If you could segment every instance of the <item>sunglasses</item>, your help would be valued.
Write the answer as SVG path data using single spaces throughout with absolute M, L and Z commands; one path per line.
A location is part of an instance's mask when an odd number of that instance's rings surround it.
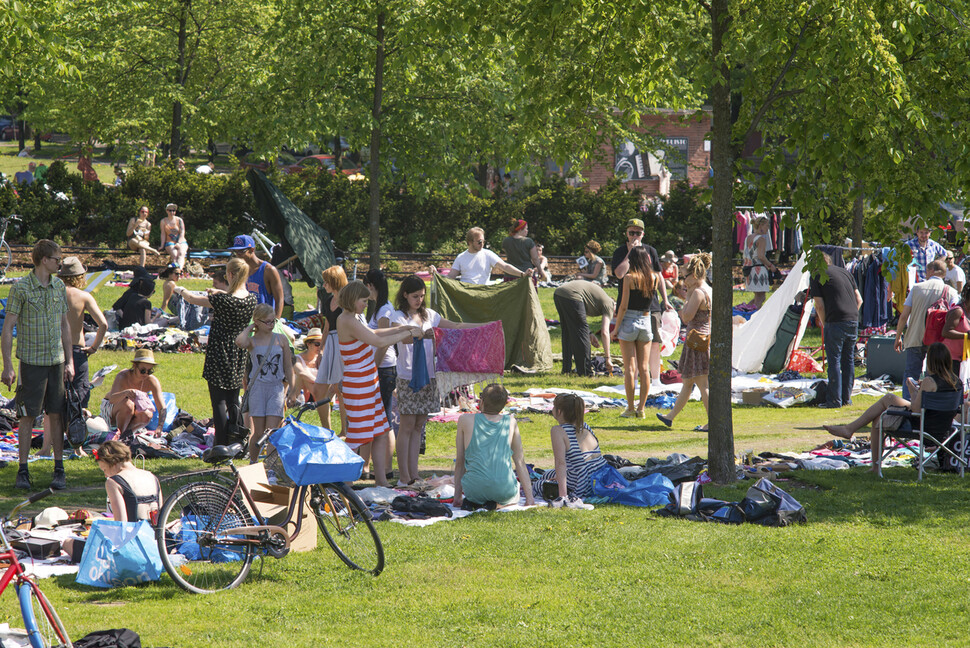
M 143 375 L 151 375 L 154 373 L 154 369 L 145 369 L 141 368 L 143 369 L 139 369 L 139 373 Z
M 631 230 L 627 231 L 627 236 L 631 236 L 642 235 L 643 231 L 634 230 Z
M 276 319 L 271 319 L 273 320 L 257 320 L 265 324 L 268 326 L 272 326 L 276 323 Z
M 178 211 L 175 209 L 167 209 L 166 212 L 171 213 L 175 213 Z
M 318 347 L 322 345 L 320 341 L 312 341 L 308 343 L 310 345 Z
M 59 263 L 61 262 L 61 257 L 59 256 L 49 256 L 51 257 L 46 257 L 48 258 L 55 261 Z

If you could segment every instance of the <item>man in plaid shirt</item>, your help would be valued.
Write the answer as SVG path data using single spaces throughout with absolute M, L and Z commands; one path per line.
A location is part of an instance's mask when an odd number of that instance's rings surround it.
M 19 469 L 14 486 L 23 489 L 31 488 L 28 463 L 33 424 L 37 416 L 46 411 L 49 417 L 55 464 L 51 488 L 64 489 L 66 485 L 62 454 L 64 437 L 65 383 L 73 380 L 74 370 L 65 285 L 56 275 L 61 261 L 60 247 L 52 241 L 44 239 L 37 242 L 32 251 L 33 271 L 12 286 L 7 299 L 6 314 L 0 339 L 3 361 L 3 369 L 0 381 L 10 388 L 17 379 L 16 408 L 19 419 Z M 12 334 L 15 325 L 18 331 L 17 357 L 19 361 L 19 381 L 11 360 Z
M 938 258 L 942 258 L 946 256 L 946 251 L 944 247 L 935 241 L 930 239 L 930 228 L 924 227 L 920 227 L 916 233 L 916 237 L 908 240 L 907 243 L 911 250 L 914 262 L 916 263 L 917 283 L 922 282 L 926 280 L 926 268 L 929 263 Z

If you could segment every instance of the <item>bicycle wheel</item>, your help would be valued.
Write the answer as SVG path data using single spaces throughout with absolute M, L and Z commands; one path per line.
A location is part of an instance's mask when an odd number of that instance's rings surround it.
M 256 552 L 252 545 L 239 543 L 238 536 L 225 535 L 225 530 L 240 526 L 248 526 L 256 523 L 238 500 L 231 500 L 231 490 L 211 482 L 198 482 L 184 486 L 167 499 L 161 513 L 156 531 L 159 550 L 166 571 L 179 586 L 192 593 L 210 593 L 235 587 L 246 579 Z
M 12 262 L 12 252 L 10 247 L 6 240 L 0 240 L 0 277 L 5 276 Z
M 57 646 L 72 646 L 67 634 L 59 618 L 46 597 L 33 581 L 24 578 L 17 586 L 17 590 L 22 616 L 28 635 L 28 639 L 32 648 L 51 648 Z
M 328 543 L 335 552 L 349 567 L 379 575 L 384 567 L 384 554 L 382 544 L 372 521 L 370 512 L 361 501 L 352 488 L 343 483 L 331 483 L 312 486 L 311 508 Z

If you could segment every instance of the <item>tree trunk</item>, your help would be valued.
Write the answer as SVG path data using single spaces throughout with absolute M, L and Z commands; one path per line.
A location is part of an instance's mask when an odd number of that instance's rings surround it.
M 377 46 L 374 76 L 374 89 L 372 113 L 373 123 L 371 134 L 370 154 L 369 203 L 369 265 L 373 268 L 380 268 L 380 146 L 382 134 L 381 125 L 384 57 L 384 22 L 385 16 L 384 11 L 379 11 L 377 19 Z
M 713 242 L 713 291 L 709 407 L 708 464 L 710 477 L 717 483 L 728 483 L 736 480 L 731 396 L 733 249 L 731 238 L 733 201 L 733 163 L 731 149 L 731 101 L 730 70 L 726 63 L 715 64 L 716 80 L 711 94 L 713 115 L 712 136 L 712 165 L 714 173 L 712 198 Z M 712 26 L 712 60 L 716 62 L 721 54 L 730 19 L 728 0 L 710 0 L 710 11 Z
M 180 19 L 177 48 L 177 63 L 174 82 L 178 86 L 180 93 L 185 84 L 186 79 L 185 72 L 185 64 L 187 36 L 187 15 L 190 2 L 183 3 Z M 182 146 L 181 130 L 182 126 L 182 104 L 180 100 L 173 101 L 170 141 L 168 155 L 172 160 L 181 156 Z
M 859 192 L 854 202 L 853 209 L 853 226 L 852 230 L 853 242 L 852 247 L 862 247 L 862 242 L 864 234 L 864 194 L 860 185 L 857 183 L 856 187 Z
M 41 150 L 42 144 L 41 133 L 35 129 L 34 132 L 34 150 L 37 151 Z

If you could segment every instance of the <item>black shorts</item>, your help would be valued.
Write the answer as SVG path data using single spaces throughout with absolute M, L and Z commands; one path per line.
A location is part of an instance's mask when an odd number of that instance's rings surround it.
M 64 367 L 63 363 L 51 366 L 38 366 L 20 362 L 20 367 L 15 401 L 17 417 L 35 417 L 45 412 L 61 415 L 65 408 Z

